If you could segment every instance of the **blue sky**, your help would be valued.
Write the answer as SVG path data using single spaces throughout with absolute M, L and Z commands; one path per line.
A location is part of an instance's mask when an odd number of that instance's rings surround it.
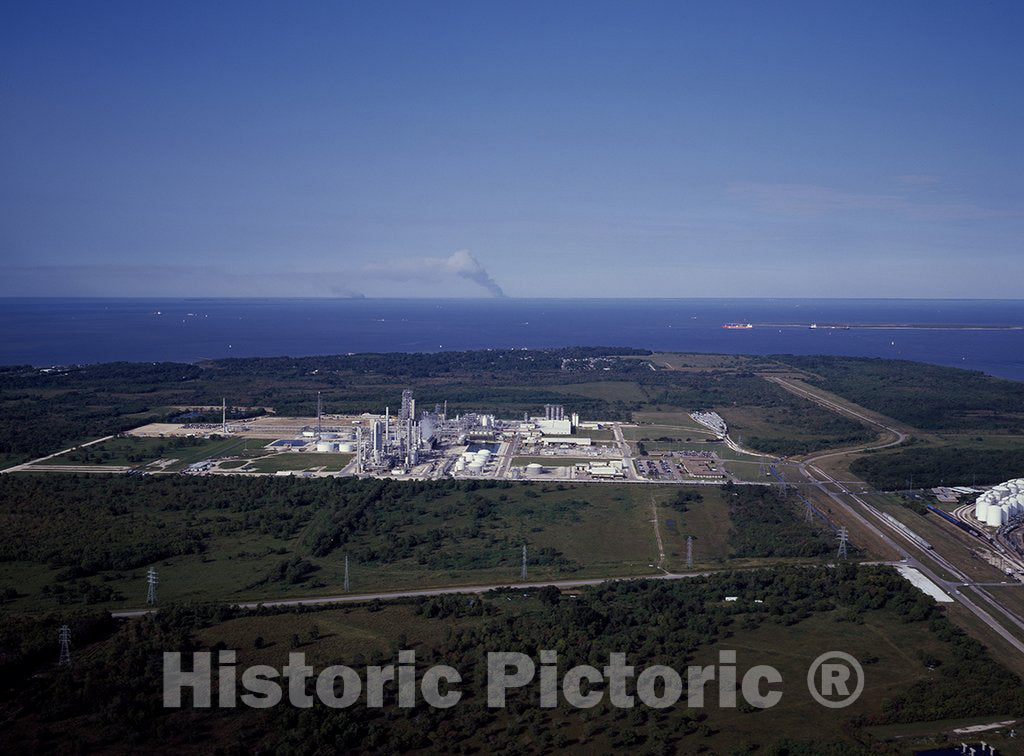
M 1018 2 L 642 2 L 6 3 L 0 17 L 0 295 L 453 296 L 790 296 L 1020 297 L 1024 272 L 1024 4 Z

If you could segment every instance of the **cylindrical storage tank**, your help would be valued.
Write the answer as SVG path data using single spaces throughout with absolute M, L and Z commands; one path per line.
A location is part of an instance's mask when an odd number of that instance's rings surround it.
M 476 457 L 476 453 L 467 451 L 462 454 L 462 458 L 467 462 L 472 462 Z
M 460 457 L 456 462 L 454 467 L 455 471 L 462 472 L 465 468 L 465 461 Z
M 324 453 L 337 452 L 338 446 L 336 443 L 328 441 L 319 441 L 316 445 L 316 451 Z
M 482 471 L 483 467 L 483 463 L 477 460 L 475 460 L 467 465 L 470 472 L 478 472 Z
M 976 503 L 975 514 L 976 519 L 983 523 L 986 521 L 989 504 L 987 500 L 983 498 L 979 498 Z
M 999 528 L 1003 523 L 1002 517 L 1003 513 L 1001 508 L 997 506 L 990 506 L 986 518 L 986 526 Z
M 338 439 L 338 434 L 334 432 L 325 432 L 321 433 L 321 439 Z
M 338 444 L 338 451 L 345 453 L 354 453 L 356 450 L 356 445 L 351 442 L 342 442 Z
M 543 471 L 543 466 L 538 463 L 531 463 L 527 465 L 526 469 L 529 474 L 541 474 Z

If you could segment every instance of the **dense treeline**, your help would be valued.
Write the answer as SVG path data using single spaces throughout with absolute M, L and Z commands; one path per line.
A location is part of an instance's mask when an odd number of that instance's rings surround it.
M 788 355 L 776 358 L 809 373 L 811 382 L 863 406 L 921 429 L 938 430 L 1001 429 L 1016 433 L 1024 433 L 1024 383 L 992 377 L 979 372 L 906 361 L 869 358 Z
M 734 557 L 811 557 L 828 555 L 834 550 L 834 544 L 831 532 L 806 525 L 799 517 L 799 504 L 795 498 L 787 498 L 775 488 L 764 486 L 739 486 L 729 483 L 722 487 L 729 509 L 732 526 L 729 536 L 729 541 Z
M 621 347 L 567 347 L 547 349 L 495 349 L 453 352 L 418 353 L 414 352 L 378 353 L 366 353 L 333 356 L 258 358 L 235 358 L 210 361 L 204 365 L 221 372 L 229 373 L 295 376 L 307 374 L 311 370 L 351 374 L 399 376 L 404 379 L 443 376 L 453 373 L 498 372 L 529 373 L 557 372 L 561 370 L 563 360 L 578 360 L 608 356 L 643 356 L 651 354 L 649 350 Z M 620 369 L 647 369 L 641 364 L 620 363 Z
M 177 420 L 182 413 L 177 406 L 208 406 L 226 396 L 231 405 L 259 408 L 245 414 L 262 414 L 268 406 L 280 414 L 310 416 L 315 412 L 316 391 L 322 391 L 326 409 L 332 412 L 365 412 L 398 402 L 401 388 L 409 386 L 421 391 L 421 407 L 448 399 L 453 410 L 474 410 L 518 414 L 524 411 L 536 412 L 546 403 L 562 401 L 589 415 L 623 419 L 636 407 L 529 387 L 541 383 L 571 383 L 619 378 L 651 372 L 642 361 L 612 358 L 589 370 L 589 360 L 605 355 L 643 356 L 647 350 L 617 347 L 580 347 L 537 350 L 485 350 L 466 352 L 366 354 L 295 358 L 285 357 L 217 360 L 199 365 L 171 363 L 117 363 L 44 369 L 16 365 L 0 371 L 0 464 L 31 459 L 92 438 L 119 433 L 148 422 Z M 194 421 L 220 420 L 216 411 Z
M 625 652 L 630 663 L 686 669 L 703 649 L 743 642 L 744 633 L 768 626 L 792 627 L 815 614 L 830 613 L 837 623 L 862 623 L 869 615 L 888 624 L 919 628 L 945 644 L 940 654 L 922 660 L 920 680 L 902 688 L 866 716 L 847 719 L 839 741 L 808 732 L 762 730 L 765 735 L 738 752 L 789 754 L 868 753 L 859 726 L 993 715 L 1024 716 L 1024 695 L 1016 678 L 990 659 L 981 646 L 952 626 L 930 600 L 889 569 L 846 564 L 835 568 L 795 568 L 719 574 L 687 581 L 614 582 L 586 590 L 570 601 L 552 590 L 540 595 L 541 609 L 507 603 L 502 592 L 488 597 L 444 596 L 411 601 L 423 622 L 446 624 L 444 638 L 424 646 L 414 630 L 382 624 L 397 648 L 415 645 L 420 663 L 448 663 L 462 673 L 463 700 L 452 709 L 397 708 L 393 688 L 387 688 L 384 709 L 369 709 L 360 702 L 346 709 L 299 709 L 283 704 L 261 712 L 249 708 L 172 711 L 161 707 L 160 661 L 163 651 L 223 648 L 217 628 L 232 618 L 268 616 L 310 614 L 338 609 L 308 609 L 298 613 L 264 609 L 252 614 L 228 607 L 190 606 L 166 608 L 153 616 L 126 622 L 114 633 L 99 619 L 94 634 L 79 633 L 74 666 L 58 670 L 44 655 L 48 637 L 52 657 L 54 616 L 0 631 L 3 649 L 17 648 L 5 675 L 2 707 L 7 724 L 3 737 L 26 752 L 64 752 L 73 741 L 79 750 L 131 745 L 135 750 L 170 751 L 192 744 L 229 753 L 237 732 L 245 731 L 245 749 L 281 753 L 378 753 L 416 750 L 473 753 L 513 750 L 540 753 L 588 750 L 657 753 L 713 751 L 718 712 L 677 706 L 659 710 L 641 706 L 628 710 L 615 709 L 605 700 L 591 710 L 539 709 L 536 685 L 510 692 L 506 709 L 487 709 L 484 687 L 487 650 L 520 650 L 535 656 L 539 649 L 557 649 L 561 669 L 585 662 L 602 668 L 611 652 Z M 349 656 L 331 662 L 352 665 L 394 663 L 393 650 L 362 657 Z M 742 601 L 725 603 L 724 595 L 738 595 Z M 748 708 L 740 716 L 767 716 Z M 209 645 L 198 643 L 201 629 Z
M 901 490 L 909 488 L 927 488 L 939 486 L 984 485 L 996 484 L 1020 476 L 1024 470 L 1024 448 L 976 448 L 955 446 L 941 447 L 910 446 L 893 450 L 880 451 L 857 459 L 850 466 L 851 472 L 880 490 Z

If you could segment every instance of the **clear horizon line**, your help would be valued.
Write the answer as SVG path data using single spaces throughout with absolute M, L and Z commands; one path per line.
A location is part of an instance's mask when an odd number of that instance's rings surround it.
M 536 301 L 698 301 L 733 300 L 776 301 L 907 301 L 992 302 L 1024 302 L 1024 298 L 994 297 L 954 297 L 932 296 L 900 297 L 844 296 L 688 296 L 673 297 L 653 296 L 590 297 L 582 296 L 519 297 L 515 296 L 493 297 L 411 297 L 377 296 L 344 297 L 328 296 L 276 296 L 160 295 L 131 296 L 119 295 L 50 295 L 44 296 L 0 295 L 0 300 L 43 301 L 62 300 L 126 300 L 145 301 L 170 300 L 193 301 L 203 300 L 272 301 L 463 301 L 471 302 Z

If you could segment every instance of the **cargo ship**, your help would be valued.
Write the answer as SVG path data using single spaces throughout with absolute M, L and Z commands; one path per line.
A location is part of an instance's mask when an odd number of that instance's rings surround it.
M 753 328 L 752 324 L 748 323 L 728 323 L 722 326 L 722 327 L 726 329 L 751 329 Z

